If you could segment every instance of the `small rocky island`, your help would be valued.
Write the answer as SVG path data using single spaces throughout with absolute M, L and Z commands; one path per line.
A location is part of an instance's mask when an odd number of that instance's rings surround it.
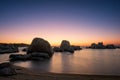
M 103 42 L 98 42 L 98 44 L 94 43 L 90 44 L 92 45 L 86 48 L 97 49 L 116 49 L 116 47 L 112 44 L 110 44 L 104 45 Z
M 12 54 L 9 56 L 10 60 L 10 61 L 23 60 L 42 60 L 51 58 L 53 54 L 53 51 L 51 46 L 49 42 L 41 38 L 34 38 L 32 41 L 32 42 L 28 48 L 26 54 Z
M 1 43 L 0 44 L 0 54 L 8 53 L 12 53 L 19 52 L 18 47 L 17 46 L 13 44 Z
M 67 52 L 74 53 L 75 50 L 81 50 L 80 46 L 71 46 L 69 41 L 65 40 L 64 39 L 61 43 L 60 47 L 55 47 L 54 46 L 53 51 L 58 52 Z

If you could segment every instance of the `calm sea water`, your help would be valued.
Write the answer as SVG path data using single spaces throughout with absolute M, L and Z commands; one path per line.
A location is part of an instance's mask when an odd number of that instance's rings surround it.
M 98 75 L 96 74 L 103 75 L 120 75 L 120 49 L 82 49 L 84 50 L 77 51 L 76 50 L 74 54 L 66 53 L 68 52 L 62 53 L 54 53 L 53 57 L 49 60 L 41 61 L 33 61 L 17 62 L 13 64 L 24 67 L 37 72 L 49 72 L 62 73 L 66 73 L 83 74 L 94 74 Z M 9 61 L 9 54 L 0 54 L 0 62 L 4 62 Z M 22 52 L 20 47 L 20 52 L 16 54 L 25 54 L 25 52 Z

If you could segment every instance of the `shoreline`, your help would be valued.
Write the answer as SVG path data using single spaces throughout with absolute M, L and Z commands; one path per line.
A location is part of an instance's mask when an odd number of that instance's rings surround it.
M 18 66 L 14 66 L 15 70 L 16 68 L 17 75 L 9 76 L 0 76 L 0 80 L 41 80 L 39 79 L 44 80 L 120 80 L 120 76 L 118 75 L 94 75 L 80 74 L 74 74 L 60 73 L 50 73 L 52 72 L 39 73 L 32 71 L 23 67 Z

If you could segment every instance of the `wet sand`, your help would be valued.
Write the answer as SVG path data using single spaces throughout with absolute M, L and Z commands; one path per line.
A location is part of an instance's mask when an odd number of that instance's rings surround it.
M 77 74 L 67 74 L 53 73 L 38 73 L 34 72 L 22 67 L 16 66 L 14 66 L 16 70 L 16 71 L 18 74 L 17 75 L 9 76 L 0 76 L 0 80 L 120 80 L 120 76 L 106 75 L 91 75 Z

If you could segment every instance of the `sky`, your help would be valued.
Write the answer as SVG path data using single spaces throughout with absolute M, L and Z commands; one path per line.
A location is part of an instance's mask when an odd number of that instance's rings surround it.
M 26 43 L 30 44 L 33 38 L 38 37 L 42 38 L 50 42 L 51 45 L 60 45 L 61 41 L 64 40 L 68 40 L 73 45 L 79 45 L 84 46 L 89 45 L 94 42 L 96 43 L 98 42 L 102 42 L 105 44 L 111 44 L 120 45 L 120 0 L 0 0 L 0 43 Z

